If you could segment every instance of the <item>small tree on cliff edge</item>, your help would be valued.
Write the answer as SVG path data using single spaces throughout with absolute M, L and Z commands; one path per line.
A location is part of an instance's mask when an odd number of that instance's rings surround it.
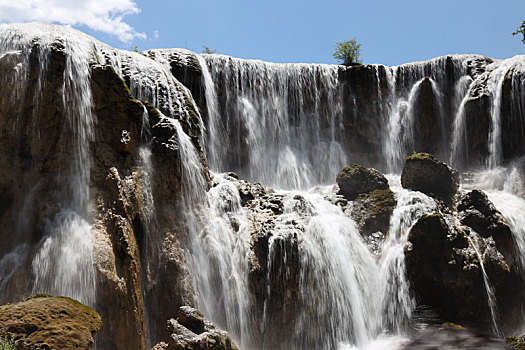
M 525 45 L 525 21 L 523 21 L 521 25 L 518 27 L 516 31 L 511 34 L 513 35 L 517 35 L 521 34 L 523 36 L 521 40 L 523 44 L 524 43 Z
M 333 57 L 338 60 L 342 61 L 342 64 L 348 66 L 352 65 L 361 64 L 360 55 L 360 50 L 361 44 L 358 44 L 355 38 L 344 42 L 340 42 L 336 44 L 335 48 L 335 52 L 333 53 Z

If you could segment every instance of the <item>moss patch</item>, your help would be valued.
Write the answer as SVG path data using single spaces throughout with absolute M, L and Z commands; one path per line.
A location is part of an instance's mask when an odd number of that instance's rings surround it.
M 361 194 L 358 198 L 358 200 L 366 201 L 372 204 L 372 206 L 369 212 L 369 215 L 374 216 L 381 213 L 385 211 L 390 211 L 396 207 L 397 203 L 394 194 L 389 188 L 385 190 L 375 190 L 367 194 Z
M 53 297 L 40 294 L 15 304 L 3 306 L 0 310 L 0 331 L 8 335 L 11 339 L 20 340 L 19 348 L 26 349 L 89 349 L 94 343 L 93 336 L 101 325 L 100 316 L 90 307 L 68 297 Z
M 511 348 L 521 350 L 525 350 L 525 336 L 518 337 L 514 336 L 510 336 L 506 338 L 505 339 L 505 343 L 511 347 Z
M 439 160 L 435 158 L 435 157 L 428 153 L 421 152 L 419 153 L 413 153 L 412 155 L 408 156 L 406 160 L 430 160 L 439 163 Z

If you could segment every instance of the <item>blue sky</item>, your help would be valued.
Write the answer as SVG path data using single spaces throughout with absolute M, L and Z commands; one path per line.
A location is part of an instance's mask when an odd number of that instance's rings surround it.
M 132 49 L 135 45 L 141 50 L 152 48 L 182 47 L 201 53 L 203 44 L 221 53 L 243 58 L 253 58 L 276 62 L 337 63 L 332 54 L 336 43 L 355 37 L 362 45 L 362 59 L 364 63 L 378 63 L 394 65 L 456 53 L 475 53 L 497 58 L 505 58 L 525 53 L 525 46 L 518 37 L 510 35 L 525 18 L 525 0 L 477 0 L 430 0 L 386 1 L 382 0 L 356 1 L 268 0 L 264 1 L 236 0 L 135 0 L 18 0 L 0 0 L 0 21 L 45 20 L 70 24 L 87 32 L 102 41 L 119 48 Z M 41 11 L 33 14 L 40 5 Z

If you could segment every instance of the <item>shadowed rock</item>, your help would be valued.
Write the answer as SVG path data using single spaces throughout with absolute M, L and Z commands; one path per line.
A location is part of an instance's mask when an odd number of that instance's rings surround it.
M 446 164 L 440 161 L 428 153 L 417 153 L 407 157 L 406 162 L 401 175 L 401 183 L 404 188 L 422 192 L 428 195 L 436 197 L 450 204 L 459 187 L 459 176 L 457 171 L 451 168 Z

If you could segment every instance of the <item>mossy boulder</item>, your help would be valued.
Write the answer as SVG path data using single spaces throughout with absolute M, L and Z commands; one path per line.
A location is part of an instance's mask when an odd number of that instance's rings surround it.
M 357 164 L 355 164 L 351 167 L 346 167 L 337 175 L 336 180 L 340 190 L 339 193 L 349 200 L 354 200 L 360 195 L 369 193 L 375 190 L 385 190 L 389 189 L 388 182 L 384 176 L 376 170 L 371 168 L 367 168 Z
M 428 153 L 416 153 L 407 157 L 401 176 L 401 183 L 403 187 L 412 190 L 419 191 L 442 200 L 449 204 L 452 203 L 454 197 L 459 187 L 459 176 L 458 172 Z
M 19 350 L 48 349 L 90 349 L 94 343 L 94 336 L 101 326 L 101 318 L 95 310 L 75 300 L 64 297 L 53 297 L 45 295 L 39 295 L 18 303 L 5 305 L 0 307 L 0 329 L 8 334 L 14 339 L 20 339 L 18 346 Z
M 359 231 L 363 235 L 368 236 L 373 233 L 379 231 L 386 235 L 389 227 L 390 217 L 397 204 L 394 194 L 390 189 L 386 189 L 382 190 L 378 189 L 366 194 L 361 194 L 354 202 L 350 210 L 350 217 L 357 222 Z

